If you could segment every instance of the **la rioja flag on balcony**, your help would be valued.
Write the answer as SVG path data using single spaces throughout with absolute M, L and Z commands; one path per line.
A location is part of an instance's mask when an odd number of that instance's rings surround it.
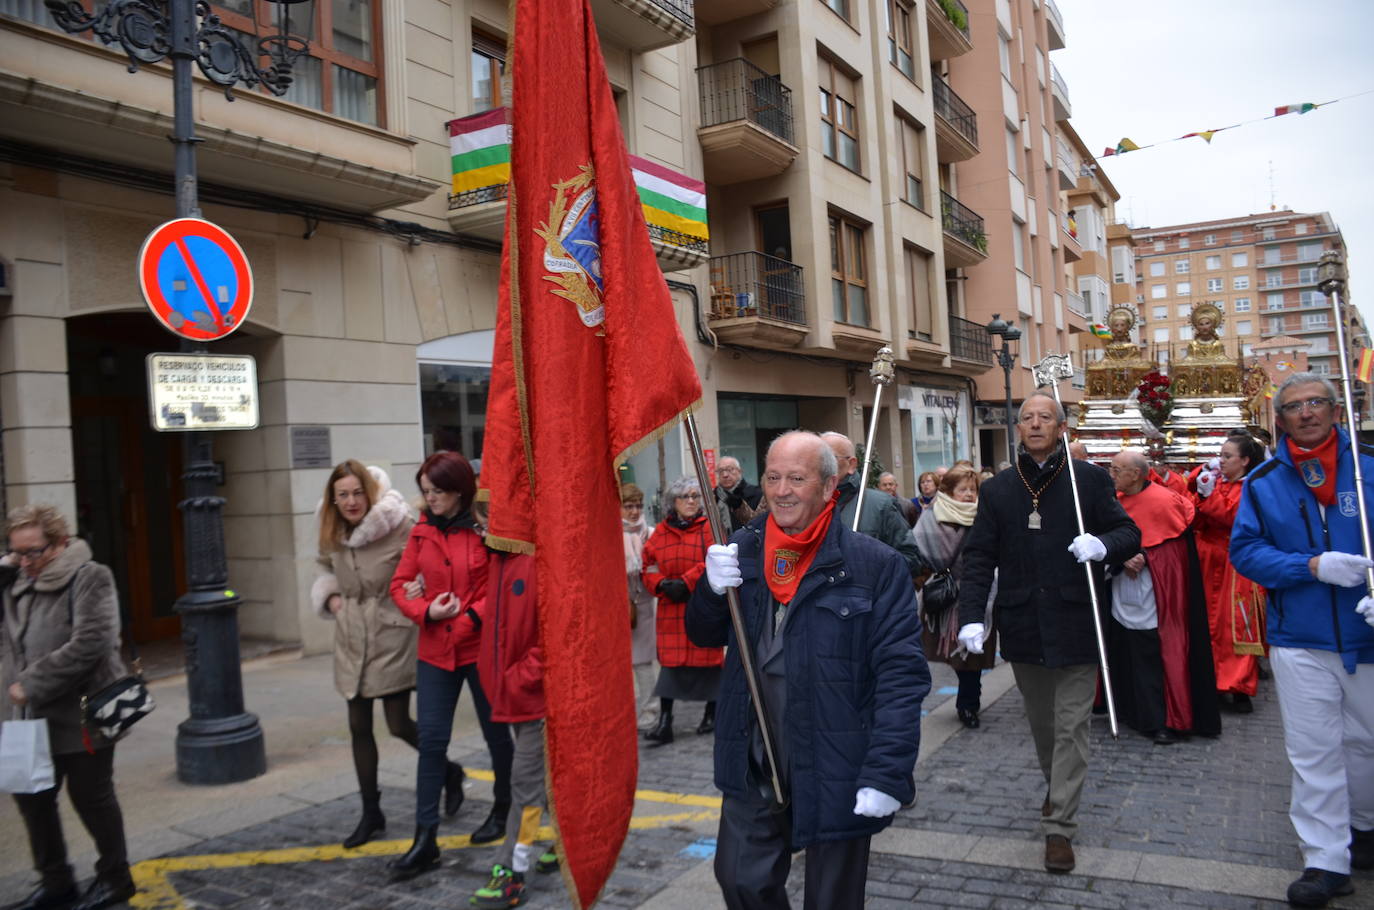
M 633 450 L 663 433 L 700 402 L 701 389 L 650 241 L 587 0 L 516 0 L 512 57 L 511 179 L 481 483 L 490 498 L 489 545 L 535 553 L 547 708 L 546 742 L 551 802 L 568 893 L 577 907 L 591 907 L 614 868 L 631 816 L 638 770 L 624 555 L 616 468 Z

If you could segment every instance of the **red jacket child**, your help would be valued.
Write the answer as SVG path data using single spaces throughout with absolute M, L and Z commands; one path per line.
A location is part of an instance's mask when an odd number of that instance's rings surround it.
M 400 611 L 420 626 L 418 659 L 449 671 L 475 662 L 478 656 L 479 628 L 486 609 L 488 564 L 488 552 L 470 519 L 455 521 L 442 531 L 427 511 L 412 530 L 390 585 L 391 596 Z M 429 604 L 443 592 L 453 592 L 462 606 L 457 616 L 434 622 L 427 617 Z M 405 597 L 405 585 L 419 576 L 423 576 L 425 589 L 420 598 L 412 600 Z
M 536 595 L 535 556 L 491 551 L 488 566 L 488 596 L 480 635 L 479 674 L 482 688 L 491 706 L 492 721 L 518 723 L 541 719 L 546 713 L 543 680 L 543 663 Z

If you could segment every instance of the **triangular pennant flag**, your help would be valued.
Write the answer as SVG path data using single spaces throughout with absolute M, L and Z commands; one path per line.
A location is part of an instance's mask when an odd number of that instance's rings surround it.
M 1299 104 L 1287 105 L 1275 108 L 1274 116 L 1280 116 L 1293 113 L 1304 114 L 1317 108 L 1318 104 L 1308 103 L 1303 103 Z
M 1115 150 L 1116 154 L 1123 154 L 1130 151 L 1138 150 L 1139 146 L 1134 142 L 1128 138 L 1123 137 L 1119 142 Z
M 1204 131 L 1194 132 L 1186 134 L 1180 138 L 1184 139 L 1194 137 L 1198 137 L 1203 138 L 1205 142 L 1210 143 L 1215 133 L 1220 130 L 1208 130 Z

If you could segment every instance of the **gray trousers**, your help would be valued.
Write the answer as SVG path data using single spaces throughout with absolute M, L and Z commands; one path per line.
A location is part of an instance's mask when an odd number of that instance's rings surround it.
M 506 821 L 506 836 L 502 844 L 498 846 L 494 862 L 512 869 L 517 842 L 528 846 L 533 843 L 544 809 L 547 805 L 545 778 L 544 719 L 509 724 L 514 746 L 511 774 L 511 804 Z
M 790 811 L 775 815 L 761 795 L 744 801 L 727 796 L 723 799 L 714 868 L 728 910 L 791 910 L 785 888 L 792 860 Z M 846 840 L 814 844 L 806 848 L 804 910 L 859 910 L 863 907 L 871 838 L 859 837 Z
M 1072 839 L 1077 830 L 1076 815 L 1088 767 L 1091 711 L 1096 692 L 1098 669 L 1096 664 L 1076 665 L 1054 669 L 1032 664 L 1012 663 L 1014 677 L 1022 696 L 1039 763 L 1048 785 L 1051 813 L 1041 821 L 1044 835 L 1058 834 Z

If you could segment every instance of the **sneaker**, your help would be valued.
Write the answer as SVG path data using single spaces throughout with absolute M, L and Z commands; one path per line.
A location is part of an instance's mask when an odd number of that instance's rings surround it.
M 546 874 L 558 871 L 559 867 L 559 859 L 555 852 L 551 851 L 546 851 L 538 857 L 535 866 L 536 873 Z
M 1342 896 L 1352 894 L 1354 890 L 1349 875 L 1337 873 L 1317 868 L 1305 868 L 1300 878 L 1291 883 L 1287 891 L 1287 897 L 1289 904 L 1295 907 L 1306 907 L 1315 908 L 1324 907 L 1332 897 Z
M 493 867 L 491 878 L 487 884 L 477 890 L 470 900 L 472 906 L 480 908 L 508 908 L 518 906 L 524 902 L 525 886 L 523 874 L 498 864 Z

